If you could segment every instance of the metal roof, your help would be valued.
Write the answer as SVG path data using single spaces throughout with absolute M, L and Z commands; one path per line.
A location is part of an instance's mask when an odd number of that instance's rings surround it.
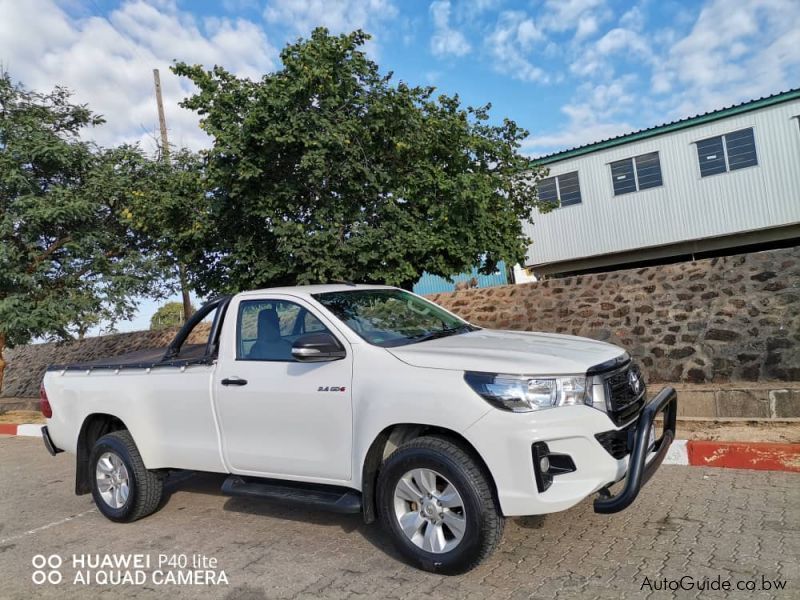
M 702 124 L 800 98 L 800 87 L 790 90 L 697 115 L 610 138 L 542 156 L 533 160 L 536 165 L 546 165 L 609 148 Z

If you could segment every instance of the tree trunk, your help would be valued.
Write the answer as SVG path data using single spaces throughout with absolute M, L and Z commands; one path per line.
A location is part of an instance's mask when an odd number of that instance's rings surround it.
M 0 397 L 2 397 L 2 388 L 3 384 L 4 372 L 6 365 L 4 357 L 3 352 L 5 348 L 5 335 L 2 333 L 0 333 Z

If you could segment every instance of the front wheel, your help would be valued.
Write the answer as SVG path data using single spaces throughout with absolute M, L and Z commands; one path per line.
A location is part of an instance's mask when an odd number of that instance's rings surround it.
M 446 574 L 462 573 L 471 569 L 491 554 L 501 538 L 504 520 L 497 507 L 485 469 L 464 449 L 450 440 L 436 437 L 422 437 L 404 444 L 385 460 L 380 472 L 378 483 L 378 507 L 383 527 L 391 534 L 398 549 L 409 561 L 424 570 Z
M 132 437 L 128 431 L 122 430 L 105 435 L 98 439 L 91 453 L 90 464 L 92 479 L 92 494 L 99 511 L 110 520 L 118 522 L 131 522 L 149 515 L 157 509 L 163 494 L 163 486 L 161 478 L 153 472 L 147 470 Z

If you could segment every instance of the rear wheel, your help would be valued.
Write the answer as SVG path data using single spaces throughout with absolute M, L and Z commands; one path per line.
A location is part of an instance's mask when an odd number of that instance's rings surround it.
M 502 536 L 503 519 L 497 508 L 485 469 L 464 449 L 450 440 L 434 437 L 423 437 L 408 442 L 388 457 L 381 468 L 378 484 L 378 506 L 383 527 L 391 534 L 398 549 L 410 562 L 425 570 L 447 574 L 462 573 L 474 567 L 491 554 Z
M 92 478 L 92 494 L 95 502 L 101 513 L 112 521 L 123 522 L 131 522 L 149 515 L 157 509 L 163 494 L 162 478 L 145 468 L 140 454 L 129 432 L 124 430 L 108 434 L 97 440 L 90 458 L 90 471 Z

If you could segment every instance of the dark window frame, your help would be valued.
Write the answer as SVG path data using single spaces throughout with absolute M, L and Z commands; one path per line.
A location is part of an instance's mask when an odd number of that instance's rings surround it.
M 555 185 L 555 190 L 556 194 L 555 201 L 551 200 L 543 200 L 541 196 L 541 188 L 540 190 L 539 201 L 553 204 L 555 208 L 559 208 L 579 205 L 583 204 L 583 200 L 580 183 L 579 170 L 575 170 L 557 175 L 550 176 L 539 181 L 539 187 L 544 182 L 554 181 Z M 577 201 L 571 201 L 565 204 L 562 199 L 561 184 L 562 186 L 561 178 L 566 178 L 574 175 L 576 185 Z
M 700 173 L 700 179 L 758 166 L 760 165 L 759 158 L 755 136 L 755 126 L 749 126 L 722 134 L 698 140 L 694 143 L 697 154 L 698 166 Z M 731 167 L 731 159 L 729 149 L 729 136 L 735 136 L 749 133 L 749 137 L 752 141 L 752 162 Z M 719 146 L 722 153 L 722 165 L 724 169 L 717 168 L 710 172 L 704 173 L 703 166 L 704 164 L 700 146 L 705 144 L 707 146 L 715 144 Z M 740 141 L 735 138 L 733 141 Z
M 652 151 L 608 163 L 610 169 L 612 180 L 612 186 L 615 197 L 662 187 L 664 184 L 659 151 Z M 649 185 L 642 187 L 640 175 L 640 171 L 645 167 L 639 165 L 640 160 L 651 156 L 655 155 L 656 164 L 658 168 L 658 183 L 654 185 Z M 617 177 L 620 173 L 620 168 L 630 166 L 630 176 L 631 174 L 634 188 L 623 191 L 619 191 L 617 184 Z M 614 174 L 617 169 L 617 175 Z

